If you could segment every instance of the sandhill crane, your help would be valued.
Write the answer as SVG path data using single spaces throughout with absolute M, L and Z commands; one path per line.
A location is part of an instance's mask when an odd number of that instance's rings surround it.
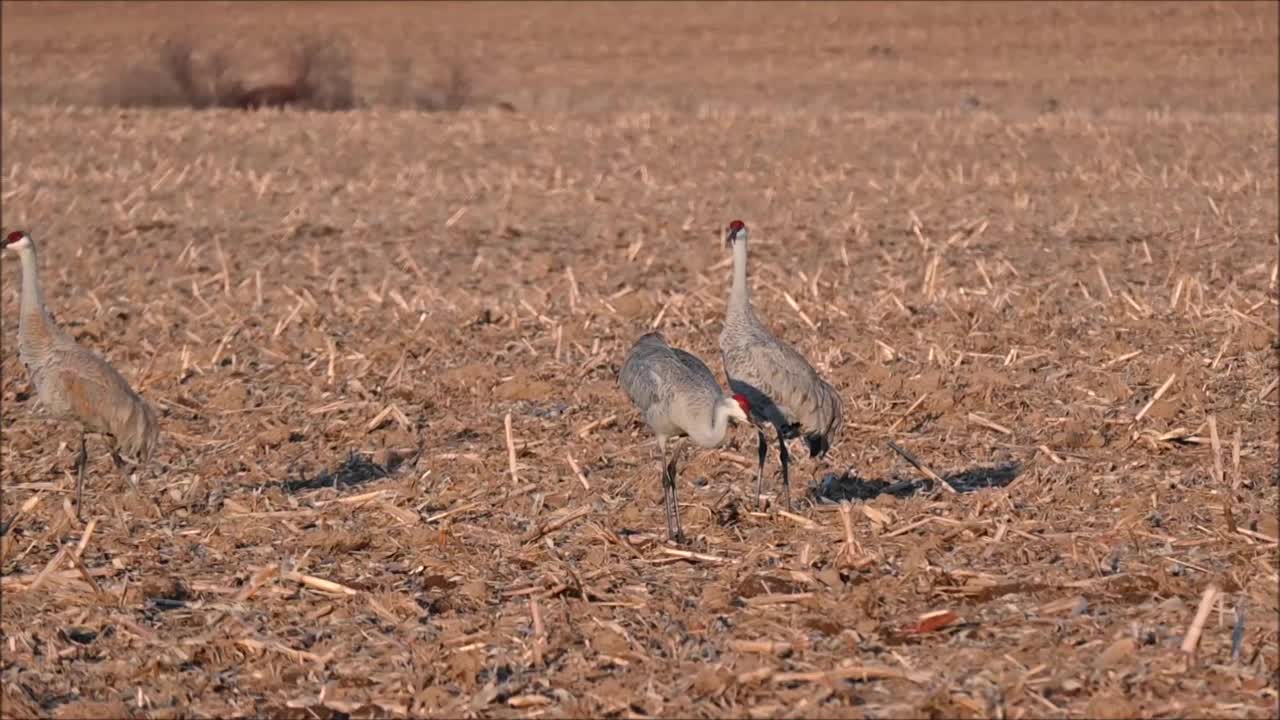
M 684 436 L 703 448 L 717 447 L 726 439 L 729 419 L 747 423 L 750 409 L 747 399 L 743 395 L 728 396 L 707 366 L 694 355 L 669 345 L 660 333 L 650 332 L 641 336 L 627 355 L 619 375 L 620 385 L 642 414 L 649 427 L 656 435 L 662 463 L 662 481 L 669 538 L 679 543 L 682 539 L 675 483 L 677 459 L 683 446 L 668 448 L 671 441 Z
M 6 236 L 4 246 L 18 255 L 22 268 L 19 334 L 19 354 L 34 386 L 40 403 L 48 414 L 55 419 L 76 421 L 80 427 L 80 449 L 77 457 L 76 514 L 81 515 L 83 485 L 87 462 L 86 433 L 104 434 L 111 442 L 111 457 L 118 468 L 122 465 L 121 452 L 134 465 L 147 461 L 158 440 L 158 422 L 154 411 L 104 359 L 80 345 L 53 322 L 46 309 L 38 275 L 35 243 L 25 231 L 13 231 Z
M 783 507 L 790 510 L 788 440 L 802 435 L 813 457 L 824 457 L 843 425 L 842 402 L 834 387 L 822 379 L 801 354 L 788 344 L 774 336 L 755 314 L 752 308 L 747 280 L 748 232 L 742 220 L 734 220 L 726 229 L 726 245 L 734 250 L 733 275 L 725 322 L 719 342 L 731 391 L 747 396 L 758 435 L 757 505 L 762 494 L 763 474 L 768 449 L 765 433 L 758 420 L 766 421 L 776 429 L 780 451 Z

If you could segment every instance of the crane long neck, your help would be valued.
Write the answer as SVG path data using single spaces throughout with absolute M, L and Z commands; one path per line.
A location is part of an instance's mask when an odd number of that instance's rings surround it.
M 733 242 L 733 272 L 732 285 L 728 307 L 729 313 L 737 315 L 749 313 L 750 307 L 750 294 L 747 279 L 747 265 L 748 251 L 746 238 Z
M 39 278 L 36 251 L 32 245 L 19 251 L 22 268 L 22 283 L 20 305 L 19 332 L 19 351 L 24 363 L 29 367 L 33 364 L 38 364 L 56 342 L 61 333 L 47 313 L 42 289 Z
M 728 409 L 723 400 L 714 407 L 712 429 L 714 436 L 722 440 L 726 436 L 730 418 L 728 413 Z
M 712 407 L 711 421 L 710 426 L 704 428 L 702 433 L 691 438 L 698 444 L 704 447 L 716 447 L 723 443 L 727 435 L 729 423 L 731 419 L 731 407 L 736 406 L 736 401 L 729 398 L 722 398 Z
M 29 316 L 33 319 L 38 316 L 47 318 L 43 293 L 39 278 L 36 252 L 34 246 L 30 246 L 21 250 L 19 254 L 22 268 L 22 281 L 20 310 L 23 321 L 27 320 Z

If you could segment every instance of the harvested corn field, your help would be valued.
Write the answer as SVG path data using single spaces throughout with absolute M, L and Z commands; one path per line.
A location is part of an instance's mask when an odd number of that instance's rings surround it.
M 162 445 L 134 483 L 115 469 L 102 441 L 92 438 L 83 522 L 73 508 L 78 429 L 43 416 L 17 352 L 21 272 L 11 253 L 2 262 L 1 700 L 4 717 L 1158 717 L 1271 717 L 1280 687 L 1277 612 L 1277 19 L 1273 4 L 318 4 L 3 4 L 3 226 L 36 239 L 48 308 L 70 335 L 108 358 L 161 415 Z M 723 228 L 736 217 L 750 224 L 755 310 L 842 393 L 844 429 L 824 462 L 794 452 L 791 513 L 755 506 L 755 433 L 738 426 L 726 448 L 690 451 L 679 478 L 685 545 L 667 543 L 654 438 L 617 385 L 617 370 L 635 338 L 652 327 L 723 373 L 717 345 L 731 274 Z M 770 454 L 766 499 L 778 493 L 776 453 Z

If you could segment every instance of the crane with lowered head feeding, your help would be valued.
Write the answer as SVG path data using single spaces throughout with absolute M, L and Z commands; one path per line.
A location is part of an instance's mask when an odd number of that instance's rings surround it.
M 620 385 L 644 417 L 645 422 L 656 435 L 662 463 L 662 482 L 669 539 L 679 542 L 683 539 L 675 485 L 677 459 L 684 446 L 670 447 L 673 440 L 683 437 L 706 449 L 720 446 L 727 437 L 729 421 L 747 422 L 750 407 L 744 395 L 727 395 L 711 371 L 699 358 L 684 350 L 670 346 L 660 333 L 650 332 L 641 336 L 628 353 L 619 374 Z

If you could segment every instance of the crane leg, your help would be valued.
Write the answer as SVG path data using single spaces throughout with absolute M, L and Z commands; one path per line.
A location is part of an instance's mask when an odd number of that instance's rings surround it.
M 669 539 L 678 543 L 683 542 L 683 535 L 680 523 L 676 486 L 677 453 L 672 453 L 669 458 L 664 450 L 663 465 L 663 482 L 664 500 Z
M 118 470 L 126 485 L 133 490 L 138 490 L 138 484 L 135 478 L 135 471 L 141 466 L 127 461 L 120 455 L 118 449 L 113 447 L 111 453 L 114 466 Z
M 778 439 L 780 451 L 781 469 L 781 479 L 782 483 L 781 500 L 783 508 L 789 512 L 791 508 L 789 489 L 789 454 L 786 446 L 786 442 L 780 429 L 778 431 Z
M 757 429 L 758 437 L 758 466 L 756 482 L 756 498 L 758 510 L 762 510 L 762 497 L 763 491 L 764 469 L 768 452 L 768 442 L 765 433 L 761 430 Z
M 82 497 L 87 461 L 86 434 L 82 431 L 80 439 L 80 447 L 76 462 L 77 473 L 76 494 L 76 511 L 78 520 L 82 520 L 82 510 L 83 506 Z

